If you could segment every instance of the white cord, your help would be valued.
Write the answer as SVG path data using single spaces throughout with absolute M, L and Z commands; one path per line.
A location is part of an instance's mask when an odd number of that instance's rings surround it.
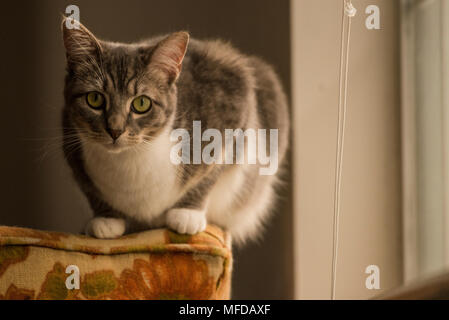
M 345 15 L 347 15 L 349 17 L 354 17 L 357 11 L 353 5 L 352 4 L 350 0 L 349 1 L 345 1 L 344 6 Z
M 337 131 L 337 142 L 336 155 L 335 174 L 334 205 L 333 228 L 333 242 L 332 265 L 331 288 L 331 299 L 335 301 L 336 291 L 336 281 L 339 226 L 340 209 L 341 189 L 342 165 L 343 160 L 344 142 L 344 138 L 346 118 L 347 92 L 348 74 L 349 46 L 350 40 L 351 18 L 356 15 L 356 10 L 353 6 L 350 0 L 343 0 L 342 26 L 341 33 L 340 69 L 339 82 L 338 122 Z M 346 19 L 348 22 L 346 37 L 346 43 L 344 42 Z

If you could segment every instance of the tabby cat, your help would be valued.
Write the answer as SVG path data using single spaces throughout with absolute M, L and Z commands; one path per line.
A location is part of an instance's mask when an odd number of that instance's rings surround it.
M 261 175 L 259 171 L 262 164 L 186 163 L 175 164 L 170 159 L 173 146 L 178 142 L 170 138 L 174 129 L 182 128 L 192 136 L 193 121 L 201 121 L 201 133 L 212 127 L 224 135 L 225 129 L 277 129 L 277 159 L 280 167 L 284 161 L 289 139 L 289 120 L 287 102 L 280 81 L 273 68 L 259 58 L 242 54 L 229 44 L 221 41 L 203 41 L 189 38 L 189 34 L 182 31 L 131 44 L 119 43 L 99 40 L 81 24 L 76 28 L 68 28 L 64 19 L 62 28 L 67 61 L 67 72 L 65 80 L 63 119 L 64 153 L 76 180 L 89 202 L 94 215 L 85 228 L 87 233 L 98 238 L 115 238 L 127 233 L 153 228 L 167 227 L 181 234 L 193 234 L 203 231 L 208 223 L 215 224 L 229 231 L 234 239 L 241 242 L 257 235 L 275 199 L 275 189 L 281 170 L 273 175 Z

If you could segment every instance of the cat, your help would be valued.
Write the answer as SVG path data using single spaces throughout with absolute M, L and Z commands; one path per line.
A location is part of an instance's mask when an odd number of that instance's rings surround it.
M 209 222 L 228 231 L 236 243 L 258 237 L 275 200 L 275 190 L 281 170 L 274 175 L 259 175 L 260 163 L 252 164 L 174 164 L 170 159 L 170 152 L 176 142 L 169 138 L 173 129 L 182 128 L 191 134 L 193 121 L 201 121 L 201 132 L 213 127 L 222 133 L 227 129 L 278 129 L 278 161 L 281 169 L 289 143 L 289 121 L 287 100 L 280 81 L 273 68 L 260 58 L 242 54 L 230 44 L 219 40 L 199 40 L 190 38 L 189 33 L 182 31 L 131 44 L 111 42 L 97 39 L 81 22 L 77 28 L 68 28 L 64 20 L 62 24 L 63 41 L 67 60 L 64 94 L 65 103 L 62 114 L 63 130 L 63 152 L 75 179 L 88 200 L 95 216 L 87 223 L 86 234 L 98 238 L 116 238 L 126 233 L 165 227 L 182 234 L 195 234 L 204 230 Z

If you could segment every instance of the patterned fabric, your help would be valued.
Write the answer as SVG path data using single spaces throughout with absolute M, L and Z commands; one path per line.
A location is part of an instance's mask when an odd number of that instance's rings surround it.
M 0 299 L 166 299 L 229 299 L 232 262 L 230 247 L 230 237 L 217 227 L 209 225 L 204 232 L 191 236 L 178 234 L 166 229 L 158 229 L 124 236 L 118 239 L 110 240 L 96 239 L 85 236 L 53 232 L 48 232 L 22 228 L 0 226 Z M 79 270 L 79 289 L 67 289 L 66 279 L 74 272 L 65 273 L 69 265 L 76 265 Z

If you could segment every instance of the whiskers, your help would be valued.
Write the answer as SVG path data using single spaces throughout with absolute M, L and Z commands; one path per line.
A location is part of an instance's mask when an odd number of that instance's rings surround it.
M 82 128 L 57 127 L 59 128 L 51 128 L 45 130 L 56 131 L 59 133 L 46 136 L 44 137 L 23 139 L 38 144 L 37 151 L 37 156 L 36 160 L 39 166 L 45 161 L 53 158 L 57 158 L 60 154 L 67 159 L 70 159 L 75 153 L 81 149 L 82 145 L 82 138 L 89 139 L 93 141 L 101 141 L 105 139 L 101 134 L 95 133 Z
M 151 148 L 155 139 L 155 137 L 147 135 L 141 135 L 141 139 L 138 140 L 141 142 L 136 145 L 137 148 L 140 148 L 140 150 L 147 150 Z
M 112 148 L 112 142 L 107 134 L 97 133 L 84 128 L 66 127 L 58 127 L 45 130 L 57 130 L 57 134 L 49 134 L 44 137 L 25 139 L 38 144 L 37 151 L 37 160 L 39 167 L 44 161 L 53 160 L 61 156 L 69 161 L 82 149 L 83 143 L 95 144 L 110 151 L 112 153 L 128 150 L 132 152 L 137 156 L 143 152 L 149 151 L 154 145 L 155 136 L 146 135 L 129 135 L 125 137 L 117 149 Z

